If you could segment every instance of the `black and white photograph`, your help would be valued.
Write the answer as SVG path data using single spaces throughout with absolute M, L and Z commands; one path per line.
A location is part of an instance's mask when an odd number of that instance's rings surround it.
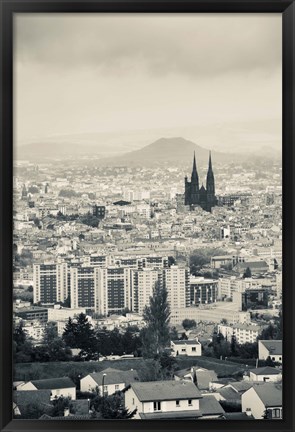
M 283 314 L 284 292 L 282 257 L 282 13 L 15 13 L 13 19 L 13 320 L 13 419 L 60 420 L 229 420 L 284 420 L 283 393 Z

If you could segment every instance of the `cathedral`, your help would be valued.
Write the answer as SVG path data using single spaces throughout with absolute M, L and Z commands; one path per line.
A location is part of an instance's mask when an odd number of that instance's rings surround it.
M 216 206 L 217 202 L 215 194 L 215 184 L 213 171 L 212 166 L 211 153 L 210 151 L 209 158 L 209 164 L 207 173 L 206 184 L 206 190 L 203 185 L 203 183 L 200 189 L 199 184 L 199 179 L 196 165 L 195 152 L 194 154 L 192 174 L 191 176 L 191 180 L 189 183 L 187 176 L 185 178 L 185 205 L 189 205 L 192 210 L 195 206 L 199 206 L 206 211 L 211 212 L 212 207 Z

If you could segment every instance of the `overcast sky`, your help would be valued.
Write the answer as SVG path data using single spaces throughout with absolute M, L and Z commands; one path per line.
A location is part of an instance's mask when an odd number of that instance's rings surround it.
M 282 61 L 281 14 L 90 14 L 18 14 L 15 18 L 14 48 L 15 94 L 15 136 L 17 144 L 40 138 L 57 135 L 95 132 L 145 130 L 157 128 L 209 127 L 213 136 L 216 126 L 222 124 L 234 124 L 246 120 L 250 127 L 249 134 L 261 133 L 259 122 L 273 124 L 275 132 L 265 130 L 265 136 L 273 134 L 270 138 L 276 145 L 280 145 L 281 111 L 281 71 Z

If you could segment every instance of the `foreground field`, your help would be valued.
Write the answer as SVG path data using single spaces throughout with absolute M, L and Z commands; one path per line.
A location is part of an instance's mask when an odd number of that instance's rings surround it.
M 145 360 L 141 358 L 134 358 L 114 361 L 106 360 L 99 362 L 94 361 L 88 362 L 59 362 L 37 363 L 27 363 L 15 364 L 14 373 L 16 381 L 22 380 L 26 381 L 34 379 L 43 379 L 55 377 L 70 376 L 79 375 L 84 376 L 90 373 L 97 372 L 110 367 L 125 370 L 135 369 L 140 373 L 146 364 Z M 177 358 L 177 363 L 179 370 L 193 366 L 198 366 L 214 370 L 219 377 L 231 376 L 242 372 L 254 366 L 240 364 L 208 357 L 200 356 L 202 357 L 182 357 Z

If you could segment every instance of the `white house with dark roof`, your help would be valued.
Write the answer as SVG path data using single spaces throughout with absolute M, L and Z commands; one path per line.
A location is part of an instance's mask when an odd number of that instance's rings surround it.
M 125 371 L 112 368 L 108 368 L 100 372 L 95 372 L 90 374 L 86 376 L 80 380 L 80 388 L 82 392 L 93 392 L 98 388 L 100 395 L 111 395 L 118 391 L 121 391 L 127 387 L 131 383 L 135 381 L 139 381 L 139 377 L 136 370 L 131 370 Z M 104 385 L 104 390 L 102 386 L 102 385 Z
M 267 366 L 263 367 L 261 367 L 249 370 L 247 373 L 244 377 L 245 380 L 257 382 L 261 381 L 266 382 L 274 382 L 281 381 L 282 379 L 282 374 L 281 370 L 278 369 L 273 367 Z
M 209 418 L 215 418 L 220 416 L 224 413 L 223 409 L 215 398 L 207 397 L 203 398 L 198 388 L 191 382 L 184 380 L 182 381 L 165 381 L 143 382 L 136 382 L 132 383 L 125 393 L 125 407 L 130 411 L 137 409 L 134 419 L 188 419 Z
M 255 419 L 263 419 L 267 412 L 267 419 L 282 419 L 282 385 L 277 383 L 269 382 L 262 382 L 260 383 L 254 383 L 252 387 L 244 393 L 243 393 L 241 398 L 242 406 L 242 412 L 245 412 L 249 414 L 252 414 Z
M 282 363 L 283 359 L 282 344 L 282 340 L 259 340 L 258 343 L 258 352 L 259 360 L 266 360 L 269 356 L 271 360 L 275 362 Z
M 175 341 L 171 341 L 171 355 L 175 357 L 179 355 L 194 356 L 201 356 L 202 354 L 202 348 L 201 344 L 198 340 L 197 337 L 196 339 L 192 339 Z
M 21 390 L 24 391 L 47 390 L 51 390 L 51 400 L 60 397 L 66 397 L 75 400 L 76 398 L 76 386 L 70 378 L 66 377 L 59 378 L 55 378 L 36 380 L 32 380 L 28 382 L 21 386 Z

